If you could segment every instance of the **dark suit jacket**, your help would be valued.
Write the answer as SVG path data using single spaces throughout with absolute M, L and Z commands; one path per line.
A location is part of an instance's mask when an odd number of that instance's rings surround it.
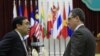
M 12 32 L 7 33 L 0 42 L 0 56 L 26 56 L 26 53 L 23 45 L 19 36 L 16 31 L 12 31 Z
M 92 34 L 85 26 L 82 26 L 78 28 L 79 29 L 75 31 L 72 36 L 69 43 L 68 42 L 68 46 L 67 46 L 63 56 L 95 56 L 95 52 L 96 44 L 95 38 Z

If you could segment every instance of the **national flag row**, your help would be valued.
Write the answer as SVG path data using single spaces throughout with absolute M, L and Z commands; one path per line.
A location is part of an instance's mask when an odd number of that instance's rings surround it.
M 30 30 L 29 35 L 31 39 L 33 35 L 34 37 L 35 35 L 38 39 L 40 38 L 44 38 L 42 39 L 46 38 L 50 39 L 48 38 L 52 37 L 56 39 L 56 38 L 60 39 L 58 38 L 63 37 L 65 39 L 69 36 L 71 36 L 72 32 L 73 31 L 69 28 L 68 28 L 67 24 L 68 20 L 67 22 L 68 15 L 70 12 L 71 8 L 70 7 L 70 3 L 66 8 L 66 3 L 64 2 L 60 3 L 62 2 L 53 2 L 55 1 L 50 2 L 49 0 L 38 0 L 40 1 L 36 0 L 29 0 L 31 1 L 25 0 L 23 4 L 21 0 L 14 0 L 13 9 L 13 17 L 20 16 L 24 16 L 28 18 L 30 22 Z M 24 7 L 22 6 L 24 3 Z

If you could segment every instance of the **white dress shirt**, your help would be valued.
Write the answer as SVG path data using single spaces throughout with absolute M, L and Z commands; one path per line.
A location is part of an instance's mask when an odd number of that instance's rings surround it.
M 79 24 L 74 30 L 74 31 L 79 30 L 77 29 L 85 24 Z

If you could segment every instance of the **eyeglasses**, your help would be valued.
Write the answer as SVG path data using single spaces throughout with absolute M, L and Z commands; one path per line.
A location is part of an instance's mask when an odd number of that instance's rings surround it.
M 73 18 L 75 17 L 68 17 L 68 21 L 69 20 Z

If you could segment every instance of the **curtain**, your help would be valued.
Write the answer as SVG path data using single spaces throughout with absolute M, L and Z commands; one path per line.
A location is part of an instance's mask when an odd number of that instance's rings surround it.
M 12 7 L 13 5 L 12 4 L 12 0 L 0 0 L 0 37 L 1 39 L 3 35 L 11 30 L 11 25 L 12 13 L 12 9 L 13 11 Z

